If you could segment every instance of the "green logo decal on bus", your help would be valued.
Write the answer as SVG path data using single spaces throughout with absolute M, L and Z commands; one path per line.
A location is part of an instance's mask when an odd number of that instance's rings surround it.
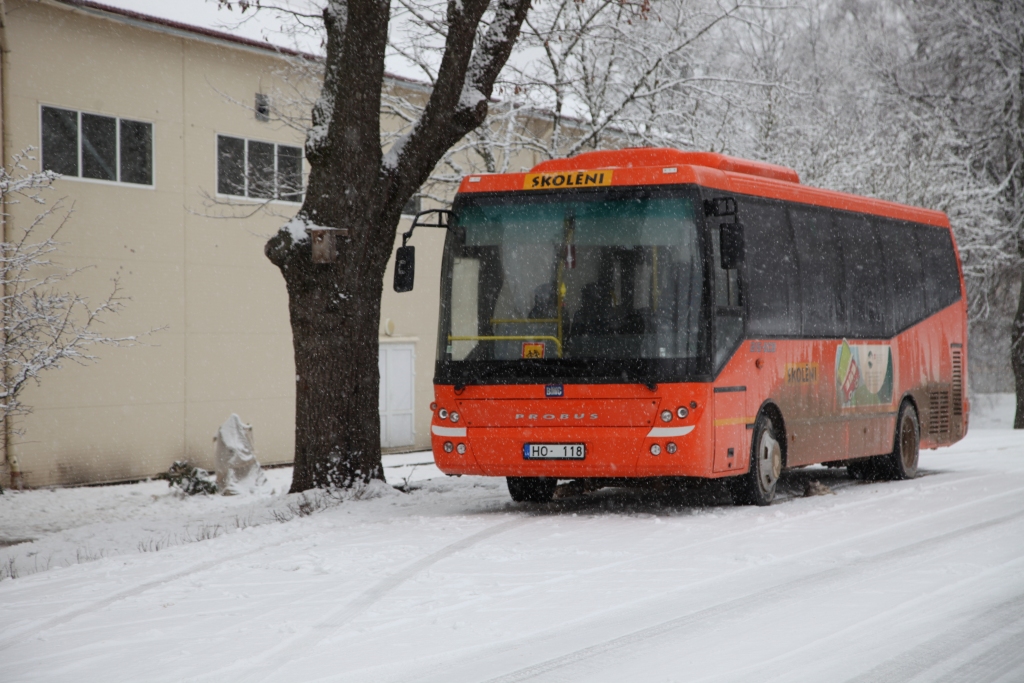
M 836 374 L 837 401 L 842 408 L 871 405 L 891 404 L 893 397 L 893 368 L 891 347 L 887 344 L 850 344 L 845 340 L 837 347 L 835 364 Z

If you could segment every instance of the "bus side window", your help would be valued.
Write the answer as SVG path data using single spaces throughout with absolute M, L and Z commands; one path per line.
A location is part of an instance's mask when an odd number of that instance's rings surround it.
M 927 317 L 928 313 L 924 296 L 925 280 L 919 248 L 914 235 L 915 228 L 910 224 L 886 218 L 875 218 L 885 257 L 887 271 L 890 276 L 890 290 L 893 302 L 894 332 L 899 333 Z
M 844 285 L 843 265 L 833 218 L 828 210 L 817 207 L 793 205 L 789 210 L 799 265 L 802 318 L 801 332 L 803 337 L 818 338 L 828 338 L 842 336 L 847 326 L 847 312 L 846 301 L 843 295 Z
M 961 296 L 959 274 L 949 229 L 923 225 L 917 228 L 916 235 L 922 257 L 926 285 L 925 289 L 928 313 L 933 314 L 959 300 Z
M 801 306 L 798 271 L 792 235 L 786 209 L 782 203 L 744 199 L 740 202 L 739 211 L 745 230 L 746 259 L 744 264 L 746 309 L 748 314 L 747 333 L 752 338 L 798 337 L 801 332 Z
M 839 336 L 858 338 L 883 338 L 891 336 L 892 320 L 892 304 L 883 254 L 874 226 L 864 215 L 843 213 L 835 217 L 838 228 L 839 246 L 844 268 L 845 290 L 841 295 L 845 298 L 848 314 L 848 324 Z

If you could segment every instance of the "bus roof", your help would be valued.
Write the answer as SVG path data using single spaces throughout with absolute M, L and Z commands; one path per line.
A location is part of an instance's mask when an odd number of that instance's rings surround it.
M 548 189 L 567 189 L 577 187 L 694 184 L 723 191 L 871 214 L 949 228 L 948 217 L 942 212 L 844 193 L 801 185 L 796 171 L 786 167 L 708 152 L 687 152 L 666 148 L 633 148 L 624 150 L 587 152 L 570 158 L 541 162 L 527 173 L 469 175 L 463 178 L 458 193 L 521 191 L 525 193 Z

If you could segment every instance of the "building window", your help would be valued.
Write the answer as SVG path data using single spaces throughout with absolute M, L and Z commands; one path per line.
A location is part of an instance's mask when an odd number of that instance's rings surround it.
M 42 141 L 42 168 L 66 176 L 142 185 L 153 185 L 153 124 L 144 122 L 53 107 L 43 106 L 41 117 Z
M 297 147 L 244 139 L 222 135 L 217 136 L 217 190 L 219 194 L 260 199 L 273 199 L 292 202 L 302 202 L 302 150 Z

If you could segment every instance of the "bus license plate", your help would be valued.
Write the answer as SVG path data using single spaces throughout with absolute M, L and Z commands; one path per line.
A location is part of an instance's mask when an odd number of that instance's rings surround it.
M 524 445 L 523 451 L 525 459 L 556 459 L 560 460 L 567 459 L 585 459 L 585 445 L 581 443 L 573 444 L 532 444 L 528 443 Z

